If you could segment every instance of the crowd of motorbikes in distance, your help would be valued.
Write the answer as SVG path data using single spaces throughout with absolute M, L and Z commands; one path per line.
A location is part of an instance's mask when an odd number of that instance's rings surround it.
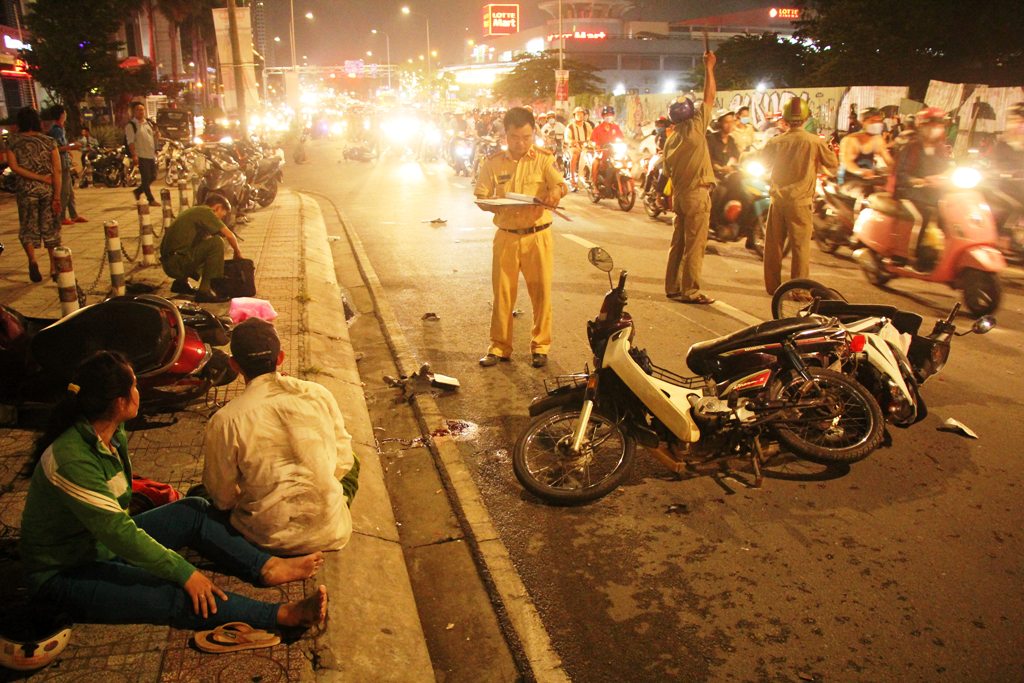
M 256 135 L 238 137 L 211 132 L 211 134 L 186 140 L 163 136 L 160 140 L 156 159 L 157 179 L 173 189 L 182 181 L 195 186 L 195 203 L 202 203 L 210 192 L 225 196 L 234 208 L 226 223 L 232 225 L 250 211 L 271 206 L 283 179 L 284 154 L 281 148 Z M 139 170 L 122 145 L 115 147 L 91 146 L 81 151 L 81 165 L 73 167 L 72 179 L 76 187 L 104 186 L 112 188 L 138 186 Z M 15 173 L 2 163 L 0 173 L 0 189 L 13 193 L 17 190 Z

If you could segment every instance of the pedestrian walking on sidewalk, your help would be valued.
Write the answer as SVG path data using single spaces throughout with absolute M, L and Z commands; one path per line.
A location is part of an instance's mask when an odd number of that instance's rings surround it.
M 710 157 L 706 133 L 717 90 L 714 72 L 716 57 L 712 51 L 704 53 L 705 75 L 703 106 L 697 111 L 689 98 L 670 105 L 669 117 L 674 127 L 665 144 L 664 167 L 672 183 L 673 208 L 675 215 L 673 222 L 674 229 L 666 268 L 665 293 L 669 299 L 692 304 L 711 304 L 715 300 L 699 291 L 704 253 L 710 225 L 711 203 L 711 192 L 715 185 L 715 178 Z
M 240 621 L 258 628 L 305 627 L 324 621 L 328 596 L 323 586 L 309 598 L 289 603 L 268 603 L 225 592 L 174 550 L 188 545 L 225 571 L 257 584 L 272 586 L 313 577 L 324 562 L 322 553 L 289 558 L 274 557 L 249 543 L 203 499 L 191 497 L 130 517 L 127 510 L 132 494 L 132 471 L 124 422 L 138 415 L 139 396 L 132 367 L 122 355 L 102 350 L 85 360 L 76 371 L 65 398 L 36 446 L 37 463 L 32 475 L 22 517 L 20 553 L 34 598 L 66 612 L 74 621 L 105 623 L 153 623 L 197 630 Z
M 250 542 L 270 552 L 291 555 L 342 549 L 351 536 L 352 521 L 349 509 L 358 486 L 359 465 L 339 407 L 333 395 L 323 385 L 279 374 L 278 369 L 285 357 L 273 324 L 253 317 L 233 328 L 230 365 L 245 378 L 246 390 L 214 414 L 207 426 L 203 448 L 204 462 L 203 484 L 217 508 L 231 514 L 231 524 Z
M 497 228 L 493 241 L 492 262 L 493 303 L 490 330 L 490 346 L 479 362 L 481 366 L 488 367 L 509 359 L 512 352 L 514 311 L 520 271 L 524 278 L 533 309 L 533 323 L 531 347 L 533 367 L 546 366 L 551 340 L 551 287 L 553 272 L 553 241 L 551 233 L 552 213 L 540 205 L 525 205 L 521 207 L 486 207 L 495 214 L 493 221 Z M 552 152 L 534 146 L 536 127 L 533 113 L 521 106 L 508 109 L 503 121 L 508 150 L 495 153 L 482 162 L 475 191 L 476 198 L 500 198 L 511 192 L 535 196 L 548 206 L 556 206 L 567 191 L 565 180 L 556 168 Z
M 222 221 L 231 211 L 230 201 L 220 195 L 210 193 L 203 204 L 182 211 L 166 230 L 160 245 L 161 264 L 165 273 L 174 279 L 171 288 L 172 292 L 182 294 L 194 294 L 197 303 L 215 303 L 227 301 L 227 297 L 217 296 L 212 289 L 213 281 L 224 276 L 224 239 L 231 245 L 235 259 L 241 259 L 242 255 L 235 235 Z M 198 290 L 193 289 L 188 278 L 199 280 Z
M 56 141 L 61 160 L 62 176 L 60 197 L 61 201 L 61 210 L 60 217 L 62 225 L 69 225 L 75 223 L 87 222 L 87 219 L 79 215 L 76 210 L 74 189 L 71 174 L 71 161 L 70 150 L 75 146 L 68 143 L 65 126 L 67 117 L 66 111 L 62 105 L 55 105 L 51 110 L 51 118 L 54 122 L 49 132 L 50 136 Z
M 8 166 L 19 176 L 17 187 L 17 201 L 20 225 L 19 238 L 28 258 L 29 275 L 31 282 L 40 282 L 42 278 L 34 251 L 42 245 L 47 249 L 50 261 L 50 277 L 56 279 L 56 265 L 53 250 L 61 244 L 59 213 L 61 209 L 60 196 L 62 185 L 61 162 L 56 142 L 42 132 L 42 123 L 38 112 L 30 106 L 20 109 L 16 117 L 19 132 L 9 136 L 6 154 Z
M 816 189 L 817 175 L 822 168 L 835 175 L 839 162 L 825 140 L 803 129 L 803 125 L 809 116 L 809 107 L 802 98 L 792 98 L 784 107 L 783 117 L 789 126 L 787 131 L 769 140 L 763 151 L 764 161 L 771 170 L 771 204 L 767 215 L 764 251 L 764 280 L 767 293 L 772 296 L 782 283 L 781 275 L 783 251 L 788 240 L 792 250 L 791 279 L 808 278 L 813 225 L 812 203 Z
M 159 139 L 159 134 L 156 128 L 145 116 L 146 110 L 145 105 L 141 102 L 136 102 L 131 106 L 132 118 L 125 126 L 125 136 L 130 156 L 139 169 L 140 175 L 140 185 L 132 192 L 137 202 L 141 195 L 145 194 L 151 207 L 161 206 L 156 201 L 149 186 L 156 178 L 156 152 Z

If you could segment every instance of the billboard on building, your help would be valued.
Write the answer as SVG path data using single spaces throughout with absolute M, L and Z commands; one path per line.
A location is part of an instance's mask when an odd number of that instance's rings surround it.
M 519 14 L 519 4 L 488 4 L 483 7 L 483 36 L 506 35 L 518 33 L 520 29 Z

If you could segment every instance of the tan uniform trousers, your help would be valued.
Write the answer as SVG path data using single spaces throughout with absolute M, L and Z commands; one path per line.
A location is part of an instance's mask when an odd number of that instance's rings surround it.
M 764 277 L 766 290 L 769 295 L 773 295 L 782 282 L 781 276 L 783 252 L 787 242 L 792 246 L 790 279 L 807 278 L 809 275 L 810 250 L 813 232 L 813 216 L 811 200 L 785 200 L 773 198 L 767 215 L 764 251 Z
M 490 333 L 491 342 L 488 353 L 507 358 L 511 356 L 513 343 L 513 315 L 517 294 L 520 272 L 522 272 L 531 301 L 533 318 L 531 353 L 548 354 L 551 342 L 552 313 L 551 308 L 551 293 L 553 270 L 553 231 L 549 228 L 533 234 L 519 235 L 500 229 L 496 231 L 493 242 L 492 268 L 493 304 Z
M 700 292 L 700 279 L 710 223 L 711 201 L 708 187 L 673 193 L 673 202 L 675 214 L 673 224 L 674 228 L 665 276 L 665 293 L 669 295 L 680 294 L 685 298 L 695 298 Z

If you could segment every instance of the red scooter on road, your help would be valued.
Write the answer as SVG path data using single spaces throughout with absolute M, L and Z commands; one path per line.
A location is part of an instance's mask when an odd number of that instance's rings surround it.
M 854 240 L 862 246 L 853 253 L 869 281 L 880 287 L 893 278 L 906 277 L 945 284 L 962 291 L 964 306 L 975 316 L 990 314 L 998 308 L 1001 298 L 1000 272 L 1006 268 L 1006 262 L 998 247 L 997 231 L 991 210 L 980 193 L 975 190 L 982 175 L 974 168 L 958 167 L 948 178 L 949 189 L 940 202 L 937 216 L 939 228 L 925 235 L 915 256 L 910 255 L 911 243 L 917 240 L 915 227 L 918 217 L 912 205 L 887 193 L 874 193 L 868 201 L 868 207 L 861 212 L 854 227 Z

